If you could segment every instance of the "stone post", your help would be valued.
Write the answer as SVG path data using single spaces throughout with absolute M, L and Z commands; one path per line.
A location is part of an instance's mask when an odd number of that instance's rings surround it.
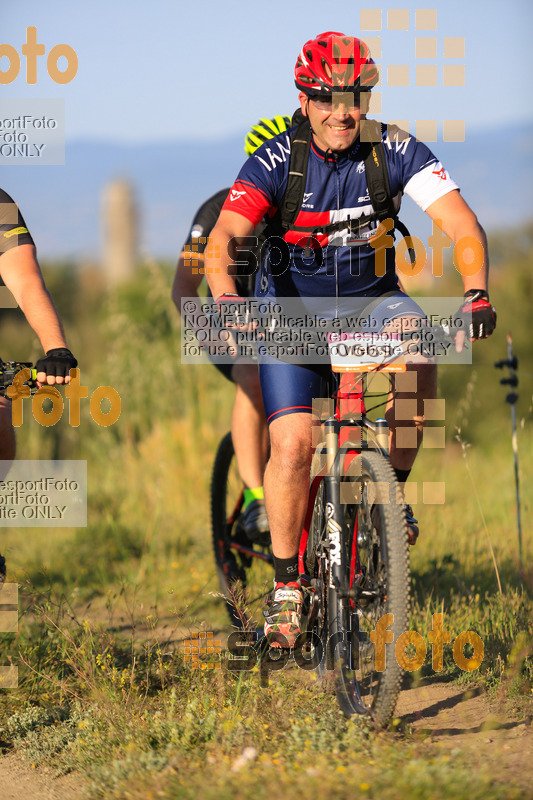
M 102 197 L 102 231 L 103 237 L 102 264 L 108 285 L 114 285 L 131 277 L 134 273 L 138 257 L 138 211 L 133 188 L 130 182 L 125 179 L 115 179 L 105 186 Z

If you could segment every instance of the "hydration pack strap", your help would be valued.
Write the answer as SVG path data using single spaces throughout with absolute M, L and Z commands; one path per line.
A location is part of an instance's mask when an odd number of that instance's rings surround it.
M 375 214 L 380 221 L 389 218 L 395 218 L 396 214 L 392 198 L 383 145 L 381 141 L 372 144 L 365 159 L 365 170 L 369 195 Z
M 330 223 L 320 226 L 312 226 L 290 225 L 289 230 L 298 232 L 307 233 L 312 235 L 323 234 L 328 235 L 349 228 L 350 233 L 354 233 L 371 222 L 377 220 L 376 213 L 371 213 L 352 219 L 341 220 L 334 223 Z
M 309 120 L 302 115 L 301 111 L 297 110 L 293 116 L 292 123 L 298 125 L 291 140 L 291 151 L 289 163 L 289 172 L 287 186 L 279 210 L 279 221 L 283 231 L 289 230 L 294 222 L 302 206 L 306 182 L 311 140 L 311 131 Z
M 366 132 L 372 131 L 369 151 L 364 160 L 368 191 L 371 202 L 376 216 L 378 220 L 392 219 L 395 228 L 400 232 L 407 242 L 410 261 L 414 266 L 416 255 L 412 243 L 411 236 L 406 226 L 398 219 L 392 196 L 382 137 L 383 130 L 381 122 L 365 121 Z
M 261 243 L 270 236 L 275 235 L 283 237 L 288 230 L 304 233 L 308 233 L 310 237 L 319 233 L 327 235 L 349 228 L 351 234 L 357 233 L 361 228 L 376 220 L 392 219 L 395 226 L 412 246 L 409 230 L 398 220 L 392 197 L 382 138 L 382 125 L 376 121 L 366 121 L 367 138 L 373 140 L 366 144 L 367 151 L 364 161 L 369 195 L 374 211 L 352 220 L 346 220 L 321 226 L 302 226 L 294 224 L 303 203 L 311 142 L 311 130 L 308 118 L 298 109 L 292 116 L 292 126 L 297 125 L 291 140 L 291 151 L 289 161 L 289 172 L 287 186 L 279 208 L 264 232 Z M 412 264 L 415 260 L 415 250 L 411 246 L 407 249 Z

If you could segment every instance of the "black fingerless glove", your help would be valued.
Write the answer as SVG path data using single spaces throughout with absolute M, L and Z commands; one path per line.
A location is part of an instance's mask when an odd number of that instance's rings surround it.
M 464 302 L 456 317 L 464 320 L 465 331 L 470 339 L 475 340 L 486 338 L 492 334 L 496 326 L 497 317 L 495 308 L 490 304 L 488 293 L 483 290 L 475 290 L 473 289 L 466 292 L 464 296 Z
M 38 360 L 35 366 L 37 373 L 44 372 L 47 376 L 62 377 L 64 378 L 69 376 L 71 368 L 77 367 L 78 363 L 71 351 L 66 348 L 55 348 L 48 351 L 44 357 Z

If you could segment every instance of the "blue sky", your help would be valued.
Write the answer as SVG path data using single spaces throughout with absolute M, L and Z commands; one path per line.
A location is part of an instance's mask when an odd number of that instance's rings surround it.
M 69 85 L 55 84 L 47 74 L 45 58 L 40 58 L 37 85 L 26 85 L 24 61 L 18 78 L 1 88 L 3 97 L 65 97 L 68 140 L 92 139 L 134 142 L 161 140 L 211 140 L 243 132 L 260 116 L 292 112 L 297 104 L 292 72 L 301 44 L 318 33 L 330 29 L 361 36 L 381 37 L 383 72 L 391 65 L 409 65 L 409 87 L 382 86 L 382 119 L 409 120 L 412 128 L 415 119 L 464 119 L 467 130 L 489 129 L 508 121 L 533 121 L 533 102 L 526 82 L 533 71 L 531 32 L 533 28 L 533 4 L 528 0 L 469 2 L 464 0 L 376 5 L 365 3 L 327 3 L 322 0 L 272 0 L 264 4 L 227 0 L 162 0 L 150 4 L 136 0 L 93 0 L 87 4 L 61 0 L 20 0 L 4 5 L 1 15 L 0 42 L 14 46 L 20 54 L 28 25 L 37 26 L 38 40 L 49 50 L 58 43 L 67 43 L 77 51 L 80 71 Z M 433 88 L 413 86 L 416 64 L 437 64 L 439 85 Z M 415 37 L 437 37 L 437 59 L 425 61 L 415 58 Z M 465 64 L 465 87 L 442 86 L 444 64 Z M 428 8 L 437 10 L 437 31 L 415 31 L 415 9 Z M 360 30 L 360 9 L 382 9 L 382 31 Z M 465 58 L 456 60 L 443 58 L 443 38 L 465 38 Z M 387 10 L 407 9 L 409 30 L 387 30 Z M 1 59 L 0 68 L 7 69 L 7 58 Z

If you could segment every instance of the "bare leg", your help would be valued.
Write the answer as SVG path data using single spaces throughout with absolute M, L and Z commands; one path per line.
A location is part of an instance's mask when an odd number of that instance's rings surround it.
M 407 365 L 407 372 L 396 375 L 394 396 L 388 401 L 385 415 L 390 429 L 389 444 L 391 465 L 400 470 L 409 470 L 413 466 L 422 440 L 425 417 L 424 401 L 435 399 L 437 392 L 437 365 L 424 361 L 424 363 Z M 418 330 L 420 325 L 420 317 L 405 317 L 392 321 L 383 332 L 405 332 L 411 327 Z
M 312 435 L 312 415 L 308 413 L 294 413 L 277 418 L 270 426 L 271 454 L 265 473 L 265 498 L 271 533 L 274 556 L 281 558 L 291 558 L 297 553 L 308 501 L 310 468 L 312 455 L 311 439 Z
M 266 424 L 257 368 L 253 365 L 238 365 L 233 368 L 232 376 L 237 385 L 235 401 L 233 409 L 231 426 L 232 438 L 241 479 L 247 488 L 254 488 L 262 486 L 264 470 L 268 445 L 268 432 Z
M 437 373 L 436 365 L 408 365 L 407 373 L 404 373 L 416 388 L 412 391 L 396 390 L 394 399 L 387 405 L 386 418 L 390 427 L 390 461 L 392 466 L 402 470 L 409 470 L 413 466 L 422 440 L 425 421 L 424 412 L 424 401 L 436 399 Z M 401 387 L 403 378 L 396 376 L 396 385 Z M 401 401 L 409 401 L 402 408 Z M 398 429 L 402 429 L 402 433 L 398 435 Z

